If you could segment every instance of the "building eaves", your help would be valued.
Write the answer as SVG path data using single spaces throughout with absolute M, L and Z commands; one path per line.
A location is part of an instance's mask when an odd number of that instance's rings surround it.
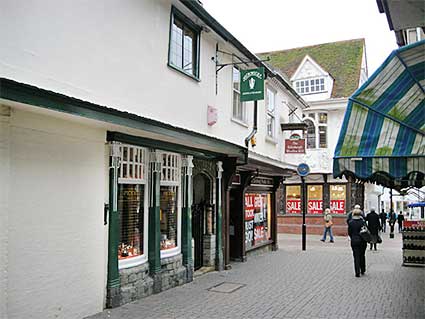
M 264 67 L 267 75 L 271 77 L 275 77 L 284 85 L 287 90 L 291 92 L 302 105 L 307 109 L 308 105 L 302 98 L 293 88 L 291 84 L 278 72 L 274 70 L 268 65 L 257 60 L 261 59 L 258 56 L 251 52 L 237 39 L 226 29 L 213 17 L 208 13 L 198 1 L 188 0 L 180 0 L 180 2 L 186 6 L 189 10 L 203 21 L 209 27 L 221 37 L 226 41 L 230 43 L 239 51 L 249 59 L 257 62 L 252 62 L 258 67 Z

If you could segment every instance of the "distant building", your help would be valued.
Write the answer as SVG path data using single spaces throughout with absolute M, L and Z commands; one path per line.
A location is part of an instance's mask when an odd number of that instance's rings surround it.
M 286 161 L 296 165 L 303 162 L 308 164 L 312 173 L 306 177 L 307 191 L 307 221 L 309 233 L 322 233 L 322 212 L 326 207 L 330 207 L 335 215 L 343 217 L 335 222 L 334 231 L 343 235 L 346 231 L 345 216 L 355 204 L 360 204 L 362 208 L 369 209 L 377 206 L 377 196 L 379 192 L 374 185 L 358 183 L 344 179 L 335 179 L 332 175 L 332 158 L 341 127 L 349 96 L 367 79 L 368 74 L 364 39 L 356 39 L 290 49 L 286 50 L 263 53 L 259 55 L 271 57 L 270 63 L 288 77 L 296 91 L 308 102 L 309 108 L 303 110 L 303 121 L 308 125 L 303 137 L 305 141 L 305 154 L 287 154 Z M 299 176 L 287 178 L 284 182 L 284 192 L 281 203 L 281 214 L 279 218 L 279 230 L 283 232 L 300 232 L 301 214 L 301 181 Z M 287 131 L 285 138 L 290 139 L 294 132 Z

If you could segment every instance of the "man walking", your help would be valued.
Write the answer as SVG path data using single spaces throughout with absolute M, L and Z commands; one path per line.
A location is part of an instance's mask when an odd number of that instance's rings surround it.
M 402 211 L 399 212 L 401 213 L 399 213 L 397 218 L 398 224 L 399 234 L 402 231 L 404 219 L 404 216 Z
M 386 231 L 386 225 L 387 215 L 384 211 L 384 209 L 382 209 L 380 214 L 379 215 L 381 223 L 381 231 L 385 233 Z

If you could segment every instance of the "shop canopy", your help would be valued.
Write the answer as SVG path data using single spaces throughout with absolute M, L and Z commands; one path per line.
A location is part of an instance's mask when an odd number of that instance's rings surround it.
M 340 135 L 335 151 L 333 167 L 333 173 L 335 177 L 351 177 L 358 181 L 369 182 L 374 182 L 383 186 L 399 190 L 409 186 L 420 187 L 424 186 L 425 156 L 425 40 L 394 50 L 379 68 L 349 99 Z

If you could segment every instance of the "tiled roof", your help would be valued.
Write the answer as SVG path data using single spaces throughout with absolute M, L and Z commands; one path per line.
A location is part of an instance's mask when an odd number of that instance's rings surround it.
M 308 55 L 312 58 L 326 71 L 334 78 L 334 85 L 331 97 L 335 98 L 342 97 L 349 97 L 358 87 L 360 76 L 362 58 L 365 39 L 354 39 L 350 40 L 321 44 L 296 48 L 287 50 L 267 52 L 256 54 L 262 57 L 270 57 L 269 63 L 275 68 L 279 70 L 289 78 L 291 78 L 306 55 Z

